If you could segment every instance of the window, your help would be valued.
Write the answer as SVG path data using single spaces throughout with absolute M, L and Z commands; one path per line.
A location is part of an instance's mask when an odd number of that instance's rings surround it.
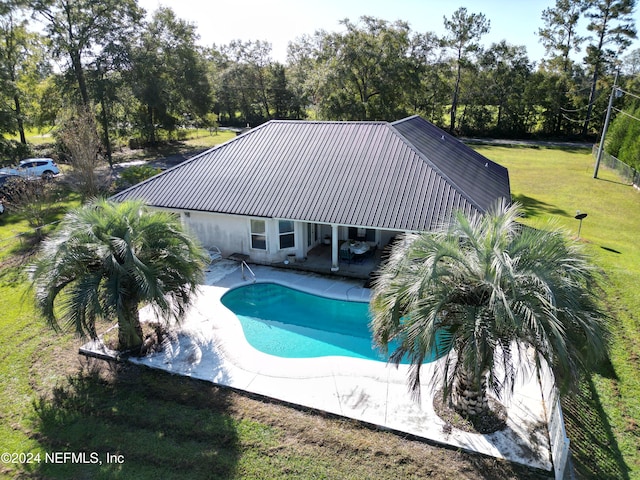
M 286 220 L 279 220 L 279 239 L 280 249 L 283 249 L 295 247 L 294 222 Z
M 267 246 L 266 225 L 264 220 L 251 220 L 251 247 L 254 249 L 266 250 Z

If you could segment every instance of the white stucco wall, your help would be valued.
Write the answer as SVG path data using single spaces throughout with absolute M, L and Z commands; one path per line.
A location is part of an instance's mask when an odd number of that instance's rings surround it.
M 306 234 L 305 223 L 295 222 L 295 248 L 279 249 L 279 239 L 278 220 L 270 219 L 252 218 L 256 220 L 265 220 L 267 240 L 267 250 L 255 249 L 251 247 L 251 217 L 191 211 L 192 212 L 181 212 L 182 221 L 186 228 L 196 235 L 205 247 L 217 246 L 225 257 L 234 253 L 240 253 L 249 255 L 252 261 L 260 263 L 282 262 L 289 254 L 294 254 L 299 258 L 305 256 Z
M 309 246 L 307 230 L 310 226 L 305 222 L 295 222 L 294 226 L 295 242 L 295 248 L 279 249 L 279 236 L 278 219 L 273 219 L 192 211 L 178 211 L 185 227 L 195 235 L 205 247 L 217 246 L 222 252 L 223 256 L 228 256 L 234 253 L 242 253 L 250 256 L 251 261 L 266 264 L 284 261 L 288 255 L 293 254 L 299 259 L 306 257 Z M 265 221 L 267 240 L 267 250 L 251 248 L 251 219 Z M 377 232 L 376 241 L 378 247 L 384 247 L 398 232 L 381 230 Z M 317 225 L 318 233 L 317 241 L 312 243 L 311 248 L 322 241 L 325 235 L 331 235 L 331 225 Z M 340 227 L 338 231 L 339 241 L 348 240 L 348 227 Z

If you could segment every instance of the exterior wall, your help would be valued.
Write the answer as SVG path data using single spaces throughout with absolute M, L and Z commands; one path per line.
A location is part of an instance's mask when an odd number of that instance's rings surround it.
M 181 219 L 186 228 L 198 237 L 203 246 L 208 247 L 217 246 L 222 252 L 225 257 L 233 253 L 239 253 L 250 254 L 249 250 L 250 244 L 250 219 L 244 217 L 202 212 L 191 212 L 181 212 Z
M 278 220 L 273 219 L 257 218 L 233 215 L 191 211 L 189 212 L 180 212 L 182 221 L 186 228 L 194 234 L 205 247 L 217 246 L 222 252 L 223 256 L 239 253 L 249 255 L 251 260 L 258 263 L 269 263 L 280 262 L 286 259 L 290 253 L 301 259 L 306 253 L 306 224 L 295 221 L 294 228 L 295 248 L 279 249 L 279 231 Z M 266 250 L 251 248 L 251 219 L 265 221 L 266 234 L 267 240 Z
M 262 218 L 194 211 L 180 211 L 180 215 L 184 226 L 195 235 L 205 247 L 217 246 L 222 252 L 223 256 L 228 256 L 234 253 L 240 253 L 248 255 L 253 262 L 265 264 L 283 262 L 290 255 L 294 255 L 298 259 L 306 257 L 308 251 L 319 243 L 323 242 L 325 236 L 331 236 L 331 225 L 316 225 L 317 232 L 317 240 L 308 246 L 308 230 L 312 225 L 306 222 L 294 222 L 294 229 L 295 247 L 279 249 L 279 223 L 277 219 Z M 266 250 L 251 248 L 251 219 L 256 220 L 263 220 L 265 224 L 267 241 Z M 382 230 L 377 230 L 375 242 L 378 248 L 382 248 L 390 242 L 392 238 L 401 232 Z M 338 237 L 340 242 L 349 240 L 349 228 L 341 225 L 338 229 Z

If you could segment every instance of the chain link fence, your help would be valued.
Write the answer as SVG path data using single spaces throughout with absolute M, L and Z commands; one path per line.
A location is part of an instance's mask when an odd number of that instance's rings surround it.
M 637 188 L 640 188 L 640 172 L 611 155 L 603 151 L 600 165 L 615 171 L 622 179 Z M 595 144 L 592 149 L 592 155 L 597 161 L 597 154 L 599 145 Z

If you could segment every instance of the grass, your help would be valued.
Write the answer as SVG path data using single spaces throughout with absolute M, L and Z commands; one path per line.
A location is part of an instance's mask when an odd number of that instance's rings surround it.
M 509 168 L 513 197 L 523 204 L 528 218 L 524 221 L 535 226 L 545 226 L 549 220 L 556 222 L 573 236 L 577 235 L 578 222 L 574 217 L 577 210 L 589 214 L 583 221 L 580 238 L 596 263 L 605 273 L 605 304 L 611 316 L 612 338 L 610 362 L 583 382 L 579 394 L 564 398 L 563 407 L 577 472 L 583 478 L 640 478 L 640 318 L 640 291 L 635 287 L 640 281 L 640 243 L 636 240 L 640 227 L 640 192 L 622 182 L 614 173 L 601 168 L 597 179 L 593 179 L 593 162 L 589 151 L 580 149 L 514 148 L 484 146 L 476 148 L 479 152 Z
M 51 144 L 54 140 L 52 132 L 53 132 L 53 128 L 43 129 L 32 128 L 25 130 L 25 136 L 28 142 L 33 145 Z M 13 135 L 5 135 L 7 139 L 18 141 L 21 139 L 17 133 Z
M 114 163 L 118 163 L 136 160 L 147 160 L 168 157 L 175 155 L 180 155 L 187 156 L 192 154 L 196 151 L 201 151 L 223 143 L 236 137 L 236 133 L 226 130 L 211 133 L 207 130 L 190 130 L 183 140 L 160 143 L 157 147 L 151 147 L 135 149 L 131 149 L 123 147 L 115 149 L 113 155 Z
M 367 478 L 547 478 L 542 474 L 492 459 L 436 447 L 386 432 L 373 431 L 351 422 L 272 403 L 198 381 L 138 367 L 86 360 L 77 355 L 78 339 L 48 331 L 34 312 L 20 260 L 24 250 L 15 234 L 28 230 L 24 221 L 6 215 L 0 218 L 0 330 L 0 452 L 26 453 L 77 452 L 96 452 L 104 464 L 0 463 L 0 477 L 9 478 Z M 607 274 L 606 301 L 615 328 L 610 363 L 584 381 L 579 395 L 565 398 L 563 407 L 577 472 L 580 478 L 640 478 L 640 442 L 637 422 L 640 417 L 640 387 L 637 373 L 640 349 L 639 293 L 632 287 L 640 282 L 640 250 L 633 235 L 640 230 L 638 211 L 640 194 L 604 170 L 600 180 L 591 179 L 592 161 L 587 150 L 516 148 L 481 146 L 476 149 L 510 168 L 513 195 L 524 204 L 528 224 L 543 225 L 551 218 L 576 235 L 578 223 L 573 217 L 577 209 L 588 213 L 580 233 L 585 246 Z M 106 463 L 106 452 L 122 455 L 124 463 Z
M 165 141 L 155 148 L 149 148 L 131 149 L 122 145 L 113 145 L 113 155 L 115 163 L 127 161 L 174 155 L 213 147 L 238 136 L 234 131 L 224 130 L 194 129 L 179 130 L 175 136 L 180 140 Z M 39 153 L 33 155 L 53 155 L 55 140 L 51 129 L 46 131 L 40 131 L 36 129 L 32 129 L 25 132 L 28 144 L 43 151 Z M 7 136 L 8 139 L 19 140 L 19 135 Z

